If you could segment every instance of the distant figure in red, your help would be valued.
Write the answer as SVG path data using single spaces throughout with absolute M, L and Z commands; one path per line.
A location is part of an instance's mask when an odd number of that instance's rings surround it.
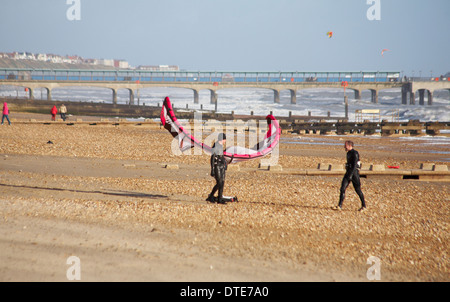
M 51 114 L 52 116 L 51 120 L 53 121 L 57 120 L 55 119 L 56 117 L 57 111 L 57 107 L 54 105 L 51 110 Z
M 1 124 L 3 125 L 5 117 L 6 117 L 6 118 L 10 126 L 11 124 L 9 117 L 9 110 L 8 106 L 6 102 L 4 102 L 3 106 L 2 115 L 3 113 L 2 117 L 2 121 Z

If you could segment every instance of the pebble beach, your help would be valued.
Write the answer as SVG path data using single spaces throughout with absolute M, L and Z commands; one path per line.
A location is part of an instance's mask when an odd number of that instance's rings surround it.
M 81 260 L 81 281 L 266 281 L 270 282 L 285 281 L 369 281 L 370 256 L 380 260 L 380 281 L 449 281 L 449 250 L 450 184 L 448 180 L 423 180 L 391 178 L 386 176 L 362 178 L 362 190 L 366 198 L 367 210 L 359 213 L 360 201 L 350 184 L 342 211 L 331 210 L 338 203 L 341 175 L 304 176 L 299 171 L 317 168 L 319 163 L 345 164 L 344 140 L 352 140 L 364 163 L 398 166 L 402 169 L 417 169 L 423 162 L 448 166 L 450 145 L 430 144 L 426 141 L 384 137 L 283 134 L 279 147 L 278 163 L 283 171 L 271 171 L 258 168 L 259 160 L 240 163 L 238 168 L 227 171 L 224 194 L 238 197 L 239 202 L 222 205 L 205 201 L 215 181 L 209 174 L 209 155 L 173 155 L 171 149 L 172 137 L 166 130 L 135 125 L 85 125 L 13 123 L 32 119 L 50 121 L 50 116 L 18 113 L 10 125 L 0 126 L 0 281 L 67 281 L 67 258 L 74 255 Z

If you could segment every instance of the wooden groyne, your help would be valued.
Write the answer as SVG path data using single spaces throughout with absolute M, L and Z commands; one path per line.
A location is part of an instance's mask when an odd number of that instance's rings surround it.
M 282 133 L 309 134 L 322 134 L 327 135 L 329 134 L 344 135 L 354 134 L 367 135 L 381 134 L 381 136 L 420 136 L 425 135 L 438 136 L 450 136 L 450 122 L 422 122 L 415 120 L 411 120 L 407 122 L 389 122 L 385 121 L 381 122 L 365 122 L 361 123 L 349 122 L 314 122 L 296 121 L 292 122 L 288 121 L 280 121 L 280 126 L 282 129 Z
M 407 136 L 422 136 L 426 135 L 435 136 L 446 136 L 450 137 L 450 122 L 421 122 L 413 121 L 402 123 L 395 123 L 389 122 L 383 123 L 379 123 L 325 122 L 292 122 L 281 120 L 280 125 L 283 134 L 320 135 L 377 135 L 394 137 Z M 148 126 L 155 129 L 160 129 L 162 126 L 160 122 L 153 119 L 145 119 L 137 121 L 132 121 L 121 118 L 100 118 L 97 120 L 85 120 L 72 116 L 68 120 L 64 121 L 59 118 L 54 121 L 47 120 L 47 121 L 33 119 L 25 120 L 19 120 L 11 118 L 12 123 L 27 124 L 65 124 L 70 126 L 77 125 L 111 125 L 116 126 L 123 125 Z M 230 126 L 234 127 L 236 132 L 259 131 L 267 130 L 265 128 L 259 129 L 257 123 L 252 123 L 247 120 L 229 120 L 224 122 L 213 119 L 201 121 L 203 130 L 210 131 L 220 130 Z M 197 123 L 192 119 L 188 119 L 192 130 Z
M 68 109 L 68 113 L 77 116 L 93 116 L 109 118 L 119 117 L 122 118 L 160 118 L 162 102 L 155 105 L 134 105 L 105 103 L 87 102 L 51 101 L 43 100 L 34 100 L 19 98 L 0 98 L 0 102 L 7 102 L 12 113 L 12 118 L 14 112 L 26 112 L 44 114 L 50 114 L 50 110 L 54 105 L 58 108 L 64 103 Z M 211 110 L 200 110 L 185 107 L 187 108 L 174 108 L 178 119 L 192 119 L 194 116 L 194 112 L 201 112 L 202 119 L 207 120 L 227 121 L 240 120 L 265 120 L 266 115 L 262 116 L 255 115 L 251 111 L 248 115 L 240 114 L 235 114 L 233 111 L 229 113 L 217 113 Z M 310 114 L 305 116 L 290 115 L 286 118 L 290 121 L 297 119 L 308 121 L 311 120 L 331 120 L 333 121 L 346 120 L 342 117 L 333 117 L 329 114 L 326 116 L 314 116 Z
M 146 119 L 141 121 L 130 121 L 126 119 L 117 119 L 101 118 L 98 120 L 85 120 L 78 118 L 74 118 L 72 117 L 64 121 L 58 117 L 55 121 L 46 121 L 33 119 L 23 120 L 17 120 L 13 118 L 10 120 L 14 124 L 25 124 L 56 125 L 65 125 L 69 126 L 84 125 L 94 126 L 99 125 L 108 126 L 143 126 L 147 127 L 151 129 L 161 129 L 162 127 L 161 123 L 150 119 Z

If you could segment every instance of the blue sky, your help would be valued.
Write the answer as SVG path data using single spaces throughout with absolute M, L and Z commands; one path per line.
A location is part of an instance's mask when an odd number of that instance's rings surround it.
M 179 0 L 80 0 L 80 20 L 69 21 L 66 14 L 73 4 L 67 4 L 65 0 L 2 0 L 0 6 L 0 52 L 22 51 L 52 53 L 63 55 L 79 55 L 85 58 L 125 59 L 132 65 L 177 65 L 186 70 L 226 71 L 401 71 L 408 75 L 440 75 L 450 71 L 449 51 L 450 47 L 450 0 L 380 0 L 379 20 L 368 20 L 367 13 L 374 3 L 367 4 L 367 0 Z M 334 35 L 330 40 L 326 35 L 326 31 L 333 31 Z M 382 49 L 390 50 L 381 56 Z

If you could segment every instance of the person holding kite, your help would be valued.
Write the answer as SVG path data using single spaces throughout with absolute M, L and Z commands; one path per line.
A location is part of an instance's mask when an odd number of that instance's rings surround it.
M 218 135 L 218 139 L 212 148 L 212 152 L 210 160 L 211 170 L 211 176 L 215 178 L 216 183 L 211 192 L 206 200 L 210 202 L 215 202 L 214 194 L 218 191 L 217 202 L 221 204 L 225 204 L 225 201 L 223 197 L 223 192 L 225 180 L 225 172 L 227 169 L 227 161 L 224 156 L 224 145 L 226 141 L 226 137 L 225 133 L 221 133 Z
M 223 196 L 223 190 L 225 179 L 225 170 L 227 170 L 227 165 L 250 160 L 253 160 L 267 156 L 277 147 L 280 139 L 281 129 L 279 124 L 275 117 L 271 114 L 267 115 L 266 118 L 268 129 L 264 139 L 251 148 L 246 148 L 242 146 L 230 146 L 224 149 L 224 145 L 226 138 L 225 133 L 220 134 L 217 141 L 212 147 L 204 143 L 200 140 L 194 137 L 177 119 L 171 103 L 169 97 L 165 97 L 160 116 L 161 122 L 165 129 L 169 131 L 178 145 L 180 151 L 183 152 L 191 148 L 196 147 L 200 148 L 206 153 L 211 155 L 211 176 L 216 179 L 216 184 L 211 193 L 206 200 L 212 202 L 216 202 L 217 198 L 213 195 L 219 190 L 218 202 L 222 203 L 231 202 L 238 202 L 237 196 Z

